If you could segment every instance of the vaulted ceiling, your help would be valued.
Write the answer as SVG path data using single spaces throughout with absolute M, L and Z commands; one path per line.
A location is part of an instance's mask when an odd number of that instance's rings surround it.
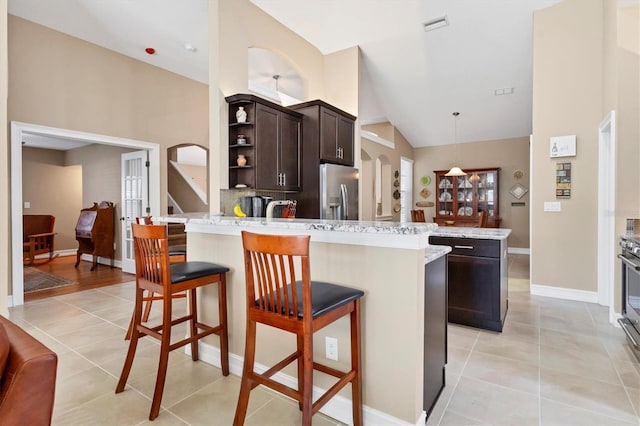
M 452 111 L 461 112 L 456 126 L 457 142 L 474 141 L 526 136 L 531 133 L 532 79 L 532 16 L 534 10 L 556 4 L 557 0 L 249 0 L 314 45 L 324 54 L 359 45 L 363 56 L 363 79 L 359 118 L 363 124 L 388 120 L 416 147 L 454 143 Z M 207 0 L 66 0 L 62 1 L 8 0 L 10 13 L 202 82 L 208 82 L 208 45 Z M 424 31 L 424 22 L 446 16 L 449 25 L 430 31 Z M 143 53 L 146 46 L 154 46 L 160 54 L 150 56 Z

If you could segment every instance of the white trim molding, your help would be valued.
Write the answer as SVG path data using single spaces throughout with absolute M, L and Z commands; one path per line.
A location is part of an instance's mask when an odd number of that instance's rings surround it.
M 395 149 L 395 143 L 380 137 L 376 134 L 372 132 L 364 130 L 361 129 L 360 134 L 361 137 L 377 143 L 389 148 L 394 149 Z
M 319 411 L 324 414 L 348 425 L 352 425 L 352 405 L 351 400 L 338 394 L 329 400 Z M 363 423 L 369 425 L 413 425 L 413 423 L 409 423 L 388 414 L 364 405 L 363 408 Z M 221 369 L 220 351 L 218 347 L 198 341 L 199 360 L 215 366 Z M 229 369 L 231 374 L 241 377 L 243 366 L 243 357 L 230 352 L 229 357 Z M 272 376 L 272 379 L 295 389 L 298 385 L 297 378 L 280 372 Z M 315 400 L 327 390 L 314 386 L 313 391 L 313 399 Z M 414 426 L 421 426 L 425 424 L 426 420 L 426 411 L 421 414 Z M 254 368 L 257 373 L 264 373 L 268 368 L 262 364 L 256 363 Z M 191 356 L 190 345 L 185 345 L 185 353 Z
M 508 247 L 508 253 L 511 254 L 517 254 L 530 255 L 530 248 L 522 248 L 512 247 Z
M 533 295 L 557 298 L 561 299 L 586 302 L 591 303 L 598 303 L 598 293 L 594 291 L 589 291 L 542 285 L 532 284 L 530 286 L 530 293 Z

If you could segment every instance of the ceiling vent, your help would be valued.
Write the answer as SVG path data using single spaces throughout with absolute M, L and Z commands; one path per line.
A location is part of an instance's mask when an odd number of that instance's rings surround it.
M 424 23 L 423 24 L 423 28 L 425 32 L 434 30 L 449 25 L 449 23 L 447 15 L 443 15 L 445 16 L 435 18 Z
M 497 96 L 506 95 L 510 95 L 514 93 L 514 88 L 512 87 L 504 87 L 506 88 L 502 88 L 496 89 L 494 91 L 494 95 Z

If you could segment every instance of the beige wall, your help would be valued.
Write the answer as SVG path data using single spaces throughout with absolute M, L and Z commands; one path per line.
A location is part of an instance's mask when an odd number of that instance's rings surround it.
M 0 315 L 8 316 L 7 302 L 9 285 L 11 281 L 11 270 L 10 266 L 11 260 L 10 206 L 9 151 L 7 117 L 8 85 L 8 77 L 7 4 L 7 0 L 0 0 L 0 207 L 0 243 Z
M 10 77 L 8 115 L 10 120 L 156 143 L 161 145 L 161 164 L 166 165 L 166 148 L 189 141 L 205 144 L 208 139 L 208 86 L 186 78 L 14 16 L 9 15 L 9 69 Z M 166 166 L 161 166 L 161 194 L 166 194 Z M 166 211 L 166 197 L 161 197 L 161 210 Z
M 597 199 L 598 141 L 597 127 L 603 117 L 603 14 L 602 1 L 568 0 L 551 8 L 540 10 L 534 15 L 533 116 L 533 175 L 535 186 L 532 201 L 532 284 L 591 291 L 597 291 L 597 231 Z M 549 137 L 563 135 L 577 135 L 577 157 L 549 159 Z M 555 200 L 555 171 L 557 162 L 572 162 L 572 191 L 570 200 Z M 559 213 L 542 211 L 544 201 L 560 201 L 563 210 Z
M 115 221 L 114 240 L 116 244 L 116 259 L 122 259 L 120 244 L 121 230 L 119 218 L 122 214 L 121 205 L 121 155 L 134 150 L 126 148 L 95 144 L 65 151 L 43 149 L 23 148 L 23 199 L 31 203 L 31 209 L 23 209 L 23 214 L 53 214 L 56 218 L 56 250 L 76 249 L 75 228 L 80 209 L 93 206 L 93 202 L 110 201 L 115 204 Z
M 228 132 L 228 110 L 224 97 L 238 93 L 248 93 L 248 61 L 247 48 L 258 47 L 270 50 L 285 58 L 301 77 L 305 87 L 303 100 L 323 99 L 339 108 L 356 115 L 358 106 L 357 85 L 359 70 L 359 49 L 353 48 L 324 56 L 312 45 L 268 15 L 247 0 L 215 1 L 209 3 L 210 24 L 210 81 L 211 91 L 216 93 L 211 95 L 211 131 L 212 137 L 210 143 L 211 152 L 218 152 L 217 158 L 212 158 L 211 189 L 212 199 L 211 210 L 219 210 L 219 188 L 228 188 L 228 160 L 226 143 Z M 356 152 L 360 152 L 358 142 L 356 142 Z M 218 52 L 212 51 L 217 46 Z M 211 30 L 217 27 L 217 32 Z
M 77 243 L 75 237 L 75 227 L 78 217 L 78 212 L 82 207 L 83 167 L 79 165 L 69 166 L 65 165 L 65 152 L 46 149 L 23 148 L 22 152 L 23 202 L 30 202 L 30 209 L 23 208 L 23 214 L 50 214 L 56 216 L 55 229 L 55 251 L 77 249 Z
M 530 205 L 529 192 L 519 200 L 512 196 L 509 191 L 517 182 L 530 189 L 529 156 L 529 136 L 519 138 L 420 148 L 414 150 L 414 201 L 422 200 L 435 202 L 436 191 L 434 170 L 448 170 L 453 164 L 453 158 L 458 158 L 457 163 L 463 170 L 477 168 L 501 168 L 499 176 L 499 214 L 502 219 L 499 227 L 513 229 L 507 241 L 510 248 L 530 248 L 529 225 L 529 209 Z M 426 187 L 433 193 L 425 200 L 418 194 L 424 187 L 420 182 L 421 176 L 427 176 L 431 178 L 431 183 Z M 435 214 L 435 207 L 424 208 L 427 221 L 432 221 Z M 518 170 L 523 171 L 523 178 L 517 180 L 513 173 Z M 511 206 L 512 202 L 525 202 L 525 207 Z
M 395 179 L 393 173 L 400 170 L 400 157 L 414 159 L 414 149 L 404 137 L 394 126 L 387 122 L 363 126 L 363 130 L 370 131 L 395 144 L 393 149 L 365 138 L 360 138 L 361 148 L 363 158 L 360 176 L 360 198 L 362 206 L 362 220 L 375 220 L 375 193 L 374 189 L 375 179 L 375 163 L 377 158 L 383 157 L 390 162 L 391 176 L 387 185 L 383 185 L 383 190 L 386 189 L 388 193 L 383 195 L 383 202 L 389 202 L 393 221 L 400 221 L 400 213 L 393 210 L 393 206 L 400 203 L 400 200 L 395 200 L 391 194 L 397 189 L 392 184 Z
M 199 141 L 205 146 L 208 140 L 208 86 L 183 77 L 11 15 L 3 13 L 1 19 L 8 19 L 8 65 L 0 68 L 0 78 L 10 78 L 8 87 L 7 120 L 48 126 L 156 143 L 160 145 L 161 178 L 160 185 L 161 194 L 166 194 L 166 148 L 188 141 Z M 2 249 L 10 250 L 10 237 L 2 232 Z M 8 291 L 11 275 L 7 274 L 0 291 L 3 295 Z M 8 152 L 10 144 L 5 138 L 6 132 L 2 132 L 2 145 Z M 161 211 L 166 211 L 166 197 L 160 197 Z M 9 250 L 0 262 L 10 259 Z M 8 263 L 2 271 L 10 271 Z M 10 215 L 8 207 L 2 214 Z M 6 174 L 9 166 L 1 168 Z M 3 56 L 7 49 L 0 49 Z M 7 27 L 1 26 L 3 32 Z
M 620 10 L 618 16 L 618 45 L 616 50 L 617 92 L 617 103 L 616 107 L 617 117 L 616 130 L 617 134 L 616 155 L 616 226 L 617 236 L 625 232 L 626 218 L 640 218 L 640 45 L 640 5 Z M 621 294 L 620 285 L 620 270 L 616 267 L 615 295 Z M 621 304 L 621 298 L 616 295 L 615 302 L 616 312 L 620 312 Z
M 99 203 L 103 201 L 109 201 L 115 203 L 114 222 L 114 241 L 116 245 L 115 259 L 122 259 L 121 242 L 121 221 L 116 219 L 122 216 L 121 193 L 121 168 L 122 154 L 136 150 L 126 148 L 106 145 L 95 144 L 67 151 L 66 164 L 70 165 L 77 164 L 82 165 L 82 195 L 81 200 L 82 208 L 92 207 L 94 203 Z M 78 211 L 73 212 L 77 219 Z
M 180 166 L 193 180 L 195 185 L 199 188 L 206 192 L 207 184 L 207 168 L 204 166 L 194 165 L 181 163 Z
M 628 37 L 620 26 L 620 11 L 614 12 L 614 6 L 607 0 L 585 2 L 580 0 L 568 0 L 555 6 L 536 12 L 534 16 L 533 149 L 533 169 L 534 189 L 532 225 L 532 284 L 597 292 L 598 142 L 598 125 L 611 108 L 617 111 L 616 168 L 616 230 L 619 235 L 624 231 L 624 217 L 637 217 L 640 212 L 639 178 L 638 85 L 639 76 L 638 55 L 620 47 L 625 45 Z M 543 201 L 555 201 L 553 177 L 556 163 L 563 159 L 552 160 L 548 155 L 550 136 L 577 134 L 577 156 L 564 159 L 572 163 L 572 198 L 561 202 L 563 210 L 559 213 L 543 212 Z M 632 19 L 631 39 L 638 40 L 638 21 Z M 619 277 L 617 273 L 615 305 L 619 311 Z M 613 44 L 611 32 L 617 32 L 618 48 Z M 612 13 L 618 13 L 618 28 L 613 23 Z

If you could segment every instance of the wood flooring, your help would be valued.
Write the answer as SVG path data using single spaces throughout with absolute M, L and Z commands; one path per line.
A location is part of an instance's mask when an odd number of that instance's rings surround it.
M 24 297 L 25 301 L 30 301 L 65 294 L 117 284 L 135 280 L 135 275 L 122 272 L 120 268 L 99 264 L 95 270 L 91 271 L 92 262 L 81 261 L 77 268 L 74 267 L 76 256 L 60 256 L 48 262 L 44 263 L 38 261 L 32 266 L 42 271 L 59 276 L 79 283 L 61 287 L 48 289 L 30 293 L 25 293 Z

